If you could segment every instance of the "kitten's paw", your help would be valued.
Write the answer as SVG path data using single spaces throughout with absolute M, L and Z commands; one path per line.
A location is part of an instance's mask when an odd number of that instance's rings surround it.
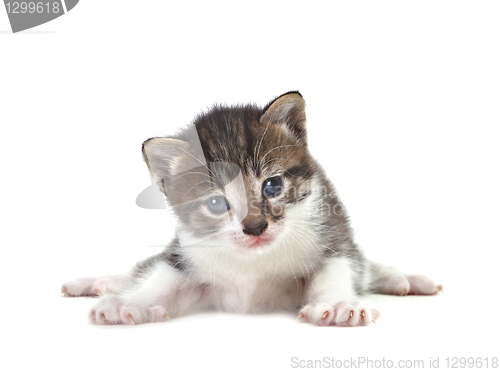
M 370 309 L 367 305 L 361 302 L 349 303 L 344 301 L 340 301 L 333 306 L 327 304 L 315 305 L 308 305 L 303 308 L 299 314 L 298 319 L 303 319 L 307 322 L 321 326 L 345 326 L 349 327 L 356 326 L 366 326 L 376 322 L 380 315 L 379 311 L 374 309 Z
M 401 296 L 412 295 L 435 295 L 443 291 L 443 287 L 441 284 L 437 284 L 429 278 L 423 275 L 406 275 L 399 274 L 395 275 L 387 275 L 380 278 L 375 282 L 375 292 L 385 294 Z
M 407 295 L 435 295 L 443 291 L 443 285 L 435 283 L 433 280 L 423 275 L 409 275 L 406 277 L 410 285 L 410 289 Z
M 170 320 L 170 318 L 165 308 L 161 306 L 155 306 L 149 309 L 150 313 L 150 321 L 153 322 L 161 322 L 166 320 Z
M 132 284 L 133 280 L 130 276 L 124 275 L 118 275 L 114 276 L 110 276 L 95 278 L 89 278 L 87 277 L 75 279 L 64 284 L 61 289 L 62 293 L 66 296 L 72 297 L 77 296 L 100 296 L 106 293 L 117 293 L 121 290 Z
M 91 278 L 83 277 L 85 278 L 80 278 L 64 283 L 61 288 L 61 292 L 66 296 L 70 297 L 89 296 L 97 296 L 100 294 L 96 292 L 96 288 L 94 288 L 94 284 L 97 282 L 97 278 Z
M 121 310 L 123 306 L 123 300 L 117 296 L 113 295 L 109 295 L 102 298 L 91 310 L 89 314 L 89 319 L 92 323 L 97 324 L 105 325 L 116 324 L 123 324 L 120 314 Z
M 124 298 L 114 295 L 107 295 L 100 300 L 91 310 L 89 314 L 89 318 L 92 323 L 102 325 L 124 324 L 129 325 L 134 325 L 151 322 L 161 322 L 170 319 L 165 308 L 161 306 L 147 307 L 131 302 Z

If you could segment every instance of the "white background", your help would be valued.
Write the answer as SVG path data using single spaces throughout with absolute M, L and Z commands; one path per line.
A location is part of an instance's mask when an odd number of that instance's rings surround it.
M 303 359 L 366 357 L 391 360 L 440 358 L 443 369 L 446 357 L 499 357 L 497 340 L 499 328 L 498 283 L 499 219 L 500 5 L 493 1 L 423 1 L 267 2 L 81 1 L 72 11 L 57 20 L 20 34 L 11 34 L 6 12 L 0 9 L 0 47 L 1 271 L 2 304 L 1 308 L 2 370 L 100 371 L 203 370 L 215 365 L 219 370 L 290 370 L 292 357 Z M 166 211 L 139 209 L 134 198 L 151 183 L 140 151 L 142 141 L 152 136 L 167 135 L 193 120 L 194 115 L 215 103 L 265 103 L 283 92 L 299 89 L 306 99 L 311 151 L 326 168 L 351 215 L 357 238 L 369 257 L 429 275 L 445 284 L 445 293 L 439 297 L 403 298 L 371 295 L 367 299 L 383 313 L 378 325 L 355 329 L 319 328 L 294 321 L 296 314 L 261 315 L 201 314 L 172 320 L 164 324 L 103 327 L 89 325 L 86 312 L 98 300 L 64 298 L 59 294 L 61 283 L 75 277 L 118 273 L 161 249 L 171 238 L 175 224 Z

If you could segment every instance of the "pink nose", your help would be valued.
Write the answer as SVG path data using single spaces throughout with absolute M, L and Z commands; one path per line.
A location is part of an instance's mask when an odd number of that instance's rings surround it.
M 246 234 L 249 235 L 258 236 L 262 234 L 267 228 L 268 227 L 268 223 L 262 223 L 257 226 L 253 227 L 247 227 L 242 231 Z

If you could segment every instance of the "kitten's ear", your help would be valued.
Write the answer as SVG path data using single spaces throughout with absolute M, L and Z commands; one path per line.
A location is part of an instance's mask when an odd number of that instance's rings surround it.
M 188 153 L 188 143 L 182 140 L 171 138 L 150 138 L 143 143 L 142 148 L 143 156 L 155 182 L 164 193 L 166 192 L 163 180 L 168 180 L 173 175 L 178 172 L 176 165 L 180 156 L 184 153 Z
M 305 102 L 301 94 L 297 91 L 291 91 L 278 97 L 265 106 L 263 113 L 259 121 L 262 124 L 272 122 L 280 124 L 286 124 L 286 127 L 298 138 L 306 142 L 306 125 Z

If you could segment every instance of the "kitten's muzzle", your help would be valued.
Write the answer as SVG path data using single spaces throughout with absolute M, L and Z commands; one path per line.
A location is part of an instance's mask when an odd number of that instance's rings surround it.
M 259 224 L 258 226 L 252 227 L 247 227 L 244 229 L 243 230 L 244 233 L 248 235 L 258 236 L 262 234 L 267 228 L 268 227 L 268 223 L 264 223 L 266 222 Z

